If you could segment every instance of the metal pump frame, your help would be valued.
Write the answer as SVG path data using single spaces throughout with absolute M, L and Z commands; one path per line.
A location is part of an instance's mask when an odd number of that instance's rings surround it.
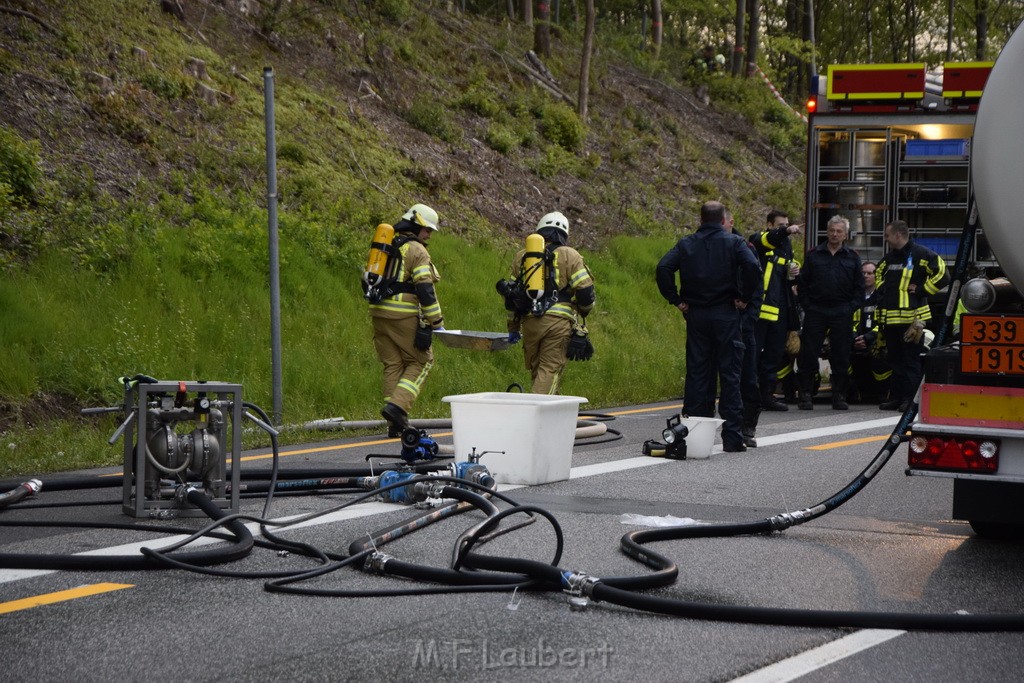
M 187 394 L 203 393 L 211 398 L 211 404 L 221 410 L 224 418 L 219 437 L 223 455 L 215 465 L 212 489 L 205 491 L 217 506 L 237 514 L 239 508 L 241 440 L 243 411 L 242 385 L 197 381 L 186 382 L 158 381 L 154 383 L 138 383 L 125 389 L 124 412 L 127 417 L 124 436 L 123 513 L 136 517 L 158 517 L 163 514 L 187 517 L 206 517 L 207 513 L 172 495 L 166 497 L 159 495 L 151 501 L 145 494 L 145 483 L 147 467 L 147 418 L 150 402 L 158 394 L 174 396 L 183 390 Z M 230 491 L 227 491 L 225 479 L 230 465 Z M 228 447 L 228 430 L 231 438 Z

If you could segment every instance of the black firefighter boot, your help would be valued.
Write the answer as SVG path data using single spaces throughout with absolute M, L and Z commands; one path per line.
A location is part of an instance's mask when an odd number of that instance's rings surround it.
M 401 436 L 404 429 L 409 427 L 409 421 L 407 412 L 399 406 L 388 401 L 382 409 L 381 414 L 387 422 L 388 426 L 388 438 L 397 438 Z
M 833 376 L 832 381 L 832 404 L 833 410 L 848 410 L 849 408 L 846 398 L 846 394 L 849 386 L 847 376 L 843 376 L 839 377 Z
M 743 411 L 741 431 L 743 442 L 748 448 L 757 448 L 757 443 L 755 438 L 756 428 L 761 410 L 761 405 L 757 402 L 749 402 L 743 404 Z
M 813 376 L 808 373 L 802 373 L 798 376 L 799 396 L 798 408 L 801 410 L 813 410 L 813 402 L 811 392 L 811 386 L 813 382 Z
M 761 387 L 761 406 L 762 410 L 783 412 L 788 411 L 788 406 L 774 397 L 773 392 L 774 386 Z M 772 385 L 776 384 L 773 380 Z

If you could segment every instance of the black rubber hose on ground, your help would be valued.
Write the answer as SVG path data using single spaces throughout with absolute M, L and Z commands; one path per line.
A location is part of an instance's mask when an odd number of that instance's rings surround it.
M 91 555 L 12 553 L 0 553 L 0 567 L 13 569 L 128 571 L 161 568 L 165 565 L 144 555 Z M 192 565 L 206 566 L 238 560 L 248 555 L 254 544 L 254 539 L 248 529 L 239 520 L 234 520 L 226 525 L 235 540 L 227 546 L 197 551 L 174 553 L 174 558 Z M 214 520 L 227 515 L 202 491 L 190 487 L 184 494 L 189 503 L 203 511 Z

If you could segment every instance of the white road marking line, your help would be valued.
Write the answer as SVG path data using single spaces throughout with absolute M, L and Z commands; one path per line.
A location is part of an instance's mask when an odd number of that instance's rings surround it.
M 899 417 L 890 417 L 833 427 L 806 430 L 768 437 L 758 437 L 759 444 L 768 445 L 798 441 L 895 425 Z M 641 456 L 571 468 L 570 480 L 663 464 L 672 460 Z M 368 502 L 298 524 L 291 528 L 314 526 L 355 518 L 369 516 L 406 508 L 406 506 L 379 502 Z M 137 555 L 142 547 L 158 549 L 181 540 L 185 536 L 174 536 L 87 551 L 79 554 L 86 555 Z M 55 570 L 0 569 L 0 583 L 4 583 L 53 573 Z M 190 545 L 197 545 L 220 542 L 216 539 L 199 539 Z M 499 491 L 504 492 L 523 487 L 519 485 L 500 485 Z M 255 534 L 259 534 L 258 525 L 246 525 Z M 712 453 L 722 453 L 721 445 L 716 445 Z
M 794 680 L 852 655 L 907 633 L 903 630 L 869 629 L 855 632 L 839 639 L 778 662 L 740 677 L 734 679 L 729 683 L 783 683 Z

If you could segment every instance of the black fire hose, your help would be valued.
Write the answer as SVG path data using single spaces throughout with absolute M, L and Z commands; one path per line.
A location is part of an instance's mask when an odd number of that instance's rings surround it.
M 18 502 L 37 493 L 42 488 L 42 482 L 36 479 L 31 480 L 20 484 L 16 487 L 4 493 L 0 494 L 0 508 L 6 507 L 10 505 Z
M 71 570 L 106 571 L 115 570 L 124 571 L 158 569 L 166 566 L 144 555 L 114 556 L 55 554 L 31 554 L 0 553 L 0 567 L 16 569 Z M 254 544 L 252 534 L 241 522 L 234 520 L 226 525 L 234 537 L 234 542 L 227 546 L 205 550 L 174 554 L 174 558 L 193 565 L 205 566 L 238 560 L 248 555 Z M 227 516 L 204 492 L 190 487 L 184 494 L 189 503 L 202 510 L 214 520 Z

